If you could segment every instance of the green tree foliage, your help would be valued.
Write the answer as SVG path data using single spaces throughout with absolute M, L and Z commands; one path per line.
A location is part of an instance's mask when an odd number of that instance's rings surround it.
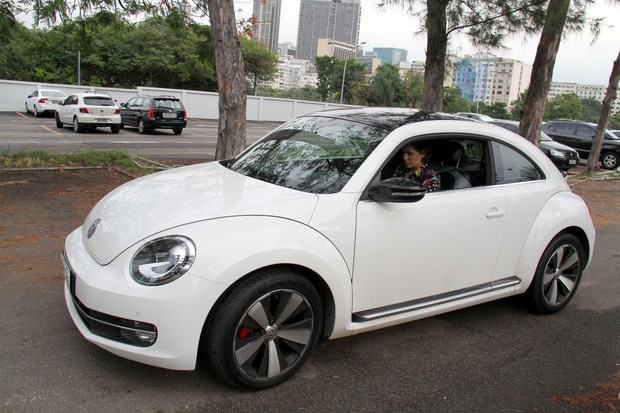
M 394 104 L 401 93 L 402 87 L 398 66 L 391 64 L 382 64 L 377 69 L 377 71 L 370 84 L 370 89 L 372 102 L 380 106 L 389 106 Z
M 422 75 L 409 71 L 404 76 L 402 80 L 401 96 L 400 99 L 403 106 L 413 108 L 420 108 L 424 87 L 424 79 Z
M 495 119 L 510 119 L 510 113 L 508 112 L 508 108 L 506 104 L 502 102 L 497 102 L 490 105 L 483 102 L 473 103 L 472 106 L 478 105 L 477 106 L 478 113 L 485 114 Z
M 80 21 L 73 21 L 48 29 L 28 29 L 19 23 L 6 45 L 0 49 L 0 78 L 40 82 L 77 84 L 78 49 L 81 56 L 81 84 L 131 88 L 142 85 L 171 88 L 183 88 L 212 91 L 217 89 L 210 27 L 192 23 L 187 26 L 179 25 L 174 15 L 166 17 L 156 16 L 139 23 L 132 24 L 113 15 L 103 13 L 92 16 Z
M 581 100 L 582 108 L 583 108 L 581 117 L 580 119 L 584 121 L 593 123 L 597 123 L 601 112 L 602 106 L 602 102 L 598 100 L 590 98 L 586 98 Z
M 277 70 L 278 56 L 263 46 L 255 40 L 244 37 L 240 37 L 241 43 L 241 50 L 245 65 L 246 75 L 252 80 L 252 94 L 256 95 L 258 83 L 271 80 L 275 77 Z
M 609 122 L 609 126 L 607 126 L 611 129 L 620 129 L 620 112 L 611 116 Z
M 521 117 L 521 112 L 523 105 L 523 103 L 527 94 L 527 88 L 525 91 L 521 93 L 517 99 L 511 103 L 510 115 L 510 119 L 519 121 Z
M 335 71 L 336 62 L 337 58 L 330 56 L 320 56 L 315 59 L 315 65 L 317 72 L 317 90 L 320 97 L 321 101 L 327 101 L 332 92 L 333 79 Z
M 560 95 L 548 101 L 545 107 L 544 116 L 544 120 L 557 119 L 561 118 L 566 119 L 580 119 L 583 110 L 583 106 L 579 97 L 574 93 L 569 93 Z
M 462 93 L 459 87 L 445 87 L 443 93 L 443 100 L 442 104 L 444 112 L 452 113 L 461 112 L 467 112 L 471 111 L 471 101 L 462 97 Z
M 316 58 L 315 65 L 317 72 L 317 90 L 320 97 L 321 101 L 329 101 L 336 102 L 340 101 L 340 94 L 343 89 L 344 93 L 342 99 L 342 103 L 352 103 L 355 97 L 364 96 L 365 80 L 365 64 L 357 63 L 353 58 L 346 60 L 346 72 L 345 69 L 345 61 L 332 56 L 321 56 Z M 343 82 L 344 75 L 344 89 L 342 88 Z

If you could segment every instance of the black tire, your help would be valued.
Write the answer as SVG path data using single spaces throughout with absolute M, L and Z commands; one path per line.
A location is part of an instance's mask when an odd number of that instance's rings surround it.
M 148 129 L 145 126 L 144 122 L 142 118 L 141 117 L 138 121 L 138 130 L 140 134 L 144 134 L 148 133 Z
M 118 134 L 120 132 L 121 126 L 119 125 L 115 125 L 117 126 L 113 126 L 109 127 L 111 128 L 111 133 L 114 134 Z
M 33 107 L 33 113 L 34 117 L 40 117 L 41 115 L 38 110 L 36 106 L 36 103 Z
M 534 278 L 526 294 L 534 309 L 542 314 L 550 314 L 558 311 L 568 304 L 577 290 L 582 275 L 584 264 L 584 255 L 582 246 L 576 237 L 568 233 L 561 233 L 552 240 L 545 250 L 538 264 Z
M 174 127 L 173 132 L 176 135 L 180 135 L 183 131 L 183 129 L 181 128 L 175 128 Z
M 619 157 L 617 153 L 613 152 L 606 152 L 601 155 L 601 165 L 603 168 L 612 170 L 617 168 L 619 164 Z
M 28 110 L 28 105 L 29 104 L 25 103 L 25 108 L 26 114 L 29 114 L 30 112 L 29 108 Z
M 64 128 L 63 127 L 63 123 L 60 121 L 59 116 L 57 113 L 55 115 L 56 127 L 60 129 Z
M 74 132 L 78 133 L 82 133 L 84 131 L 84 127 L 79 122 L 77 117 L 74 117 L 73 122 L 73 128 Z
M 275 269 L 261 272 L 237 285 L 214 312 L 207 327 L 203 349 L 207 359 L 215 373 L 225 382 L 244 388 L 263 389 L 282 383 L 293 375 L 302 367 L 316 343 L 322 328 L 323 314 L 321 299 L 311 282 L 294 271 L 285 269 Z M 277 358 L 269 357 L 275 353 Z

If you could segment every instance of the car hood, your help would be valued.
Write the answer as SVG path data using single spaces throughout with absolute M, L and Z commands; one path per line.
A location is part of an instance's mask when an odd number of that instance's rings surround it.
M 82 227 L 83 239 L 90 254 L 100 265 L 106 265 L 130 246 L 156 233 L 189 223 L 216 218 L 245 215 L 266 215 L 282 217 L 306 223 L 309 221 L 318 201 L 317 195 L 293 190 L 253 179 L 232 171 L 217 162 L 211 162 L 158 173 L 129 182 L 109 193 L 92 209 Z
M 560 151 L 576 153 L 576 150 L 563 144 L 553 141 L 540 141 L 539 146 L 545 148 L 549 150 L 556 150 Z

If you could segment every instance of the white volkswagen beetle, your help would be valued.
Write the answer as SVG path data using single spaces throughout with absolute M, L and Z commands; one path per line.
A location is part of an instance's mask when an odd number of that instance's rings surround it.
M 333 339 L 398 324 L 525 292 L 536 310 L 551 314 L 568 304 L 593 253 L 595 231 L 584 200 L 572 193 L 558 170 L 542 152 L 522 138 L 502 128 L 443 114 L 387 109 L 354 109 L 321 112 L 300 117 L 284 124 L 232 160 L 188 166 L 137 179 L 111 192 L 93 208 L 83 225 L 68 236 L 62 258 L 66 275 L 65 300 L 74 323 L 86 339 L 120 356 L 163 368 L 193 370 L 199 356 L 205 356 L 219 378 L 241 387 L 264 388 L 283 382 L 301 368 L 318 339 Z M 393 178 L 403 145 L 422 141 L 433 152 L 428 164 L 441 176 L 441 191 L 426 193 L 425 187 L 407 178 Z

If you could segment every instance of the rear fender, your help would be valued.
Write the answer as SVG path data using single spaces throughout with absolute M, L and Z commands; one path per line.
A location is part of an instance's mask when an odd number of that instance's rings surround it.
M 530 231 L 517 266 L 516 274 L 523 282 L 517 287 L 517 291 L 524 292 L 530 285 L 543 252 L 552 240 L 561 232 L 571 232 L 579 239 L 583 246 L 586 262 L 585 268 L 589 265 L 593 253 L 595 238 L 595 230 L 586 204 L 580 197 L 569 191 L 564 191 L 555 194 L 548 200 L 536 219 Z

